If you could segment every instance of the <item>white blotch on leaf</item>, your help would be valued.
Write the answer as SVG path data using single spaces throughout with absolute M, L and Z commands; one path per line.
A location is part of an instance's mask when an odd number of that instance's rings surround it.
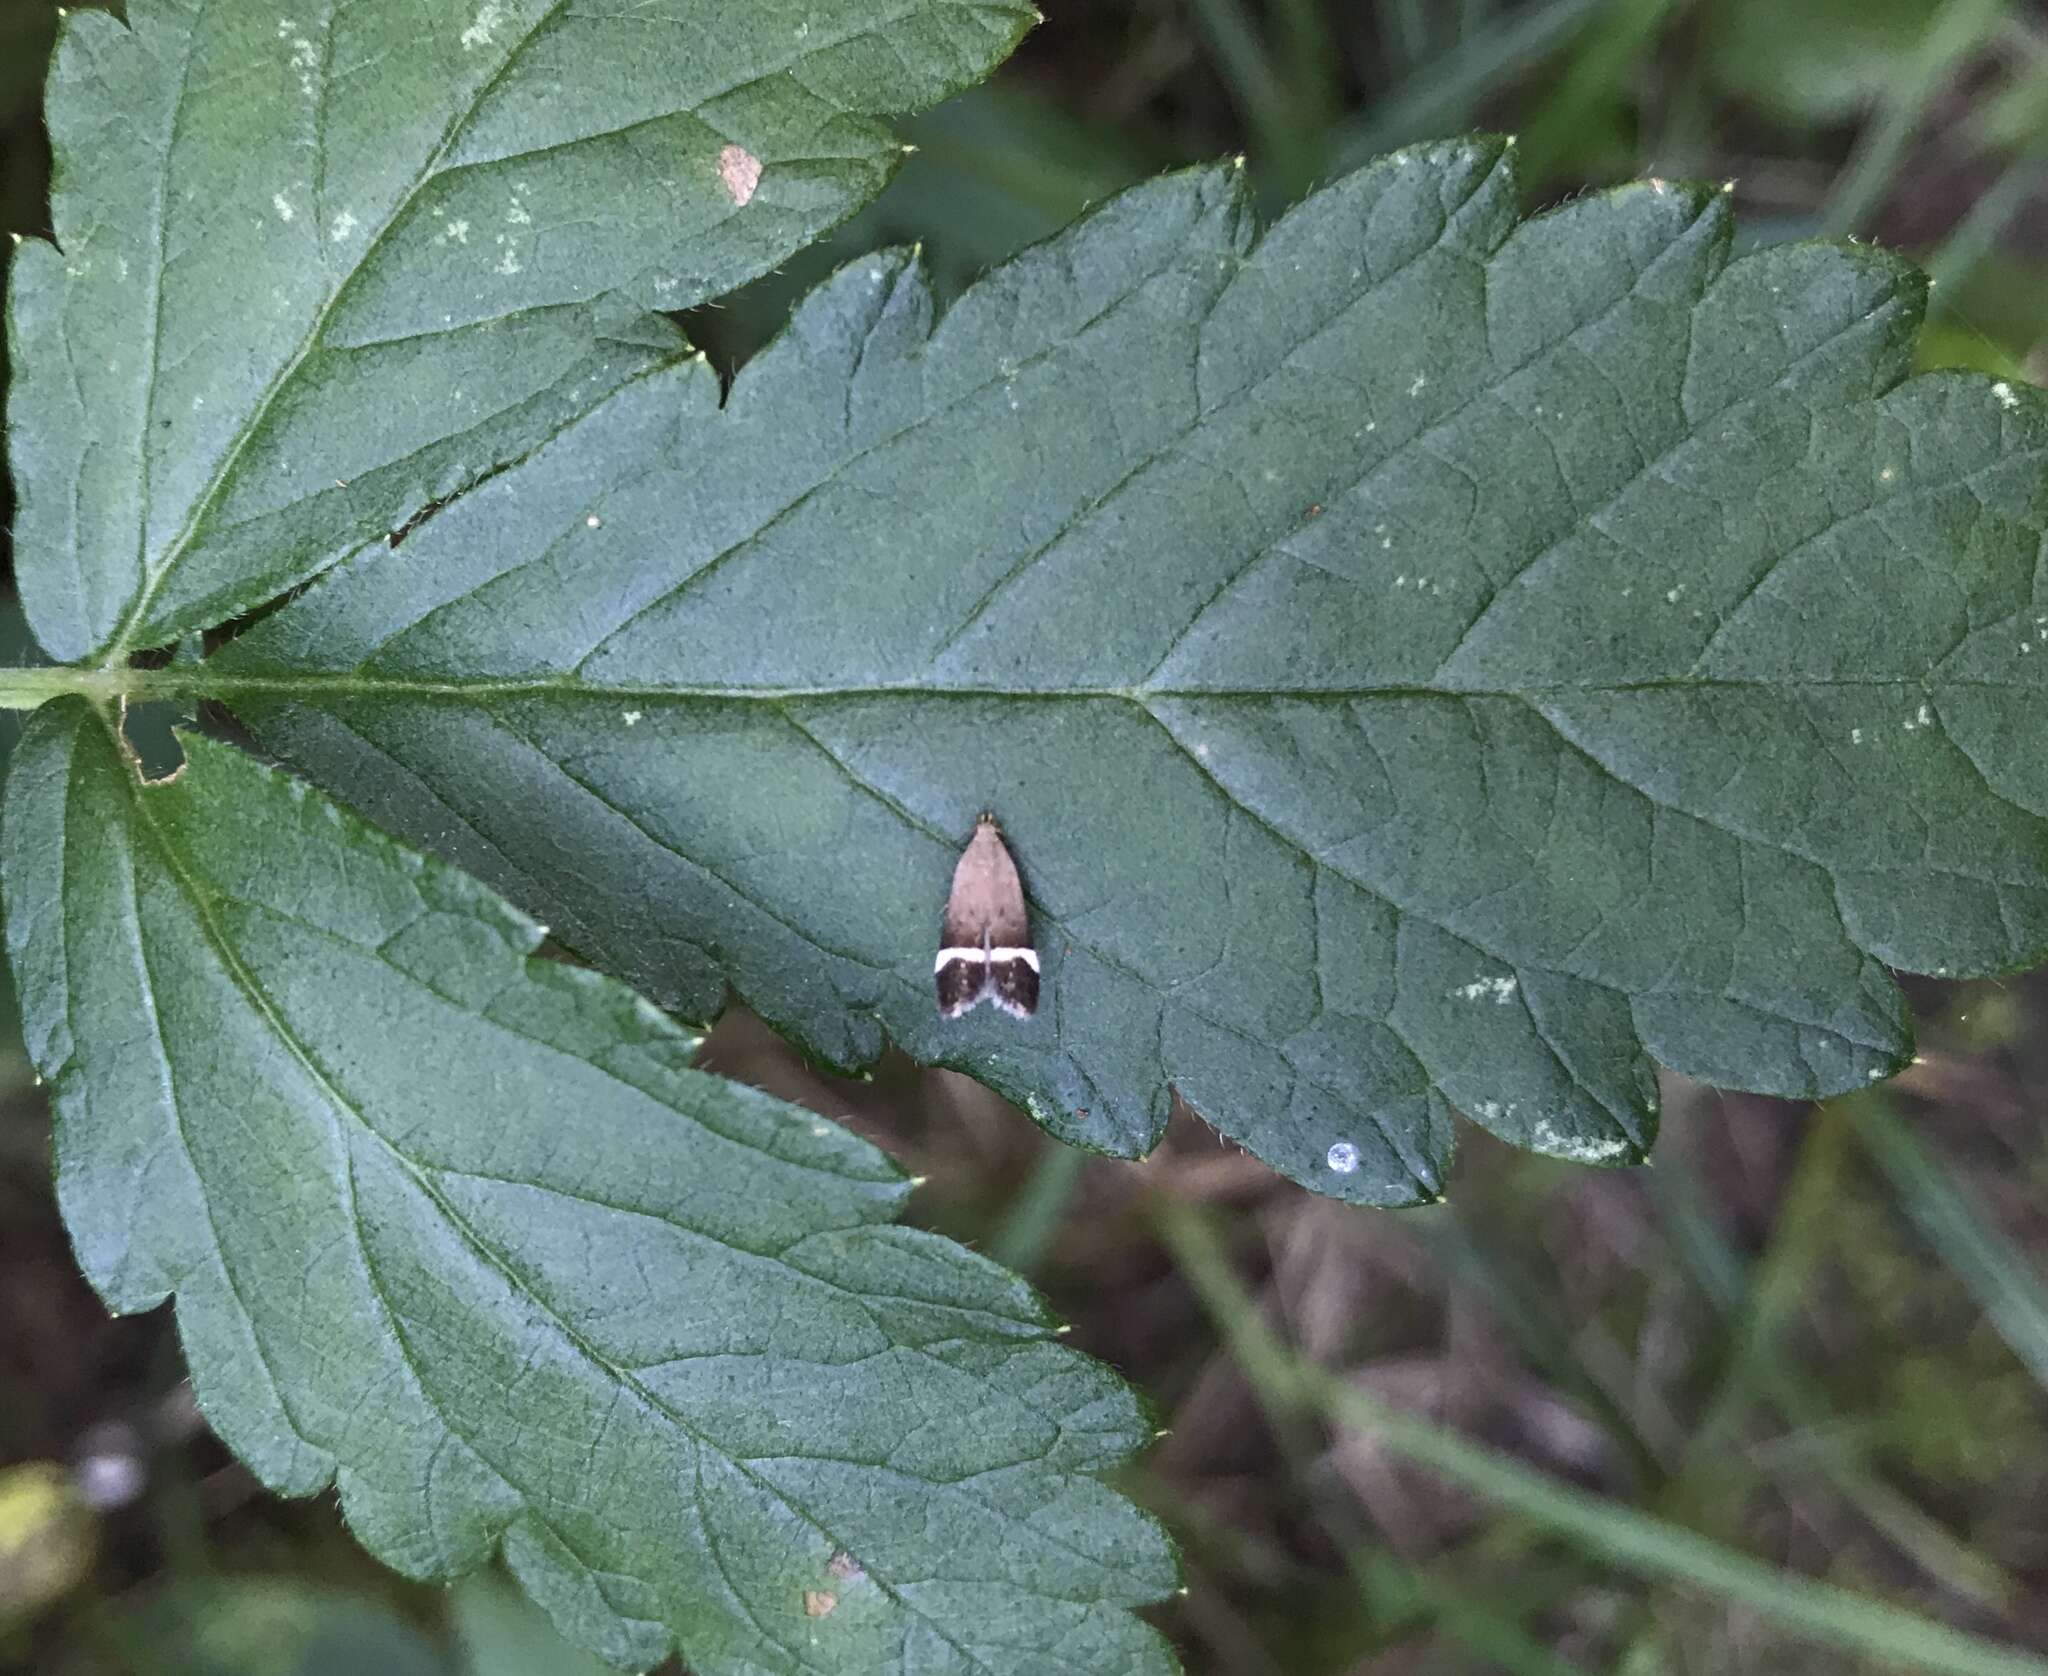
M 346 241 L 360 226 L 359 219 L 350 211 L 344 210 L 335 216 L 331 229 L 331 237 L 336 242 Z
M 718 154 L 718 172 L 721 183 L 736 206 L 745 207 L 755 194 L 763 171 L 762 161 L 740 145 L 728 143 Z
M 1907 719 L 1903 724 L 1903 730 L 1909 732 L 1917 731 L 1931 726 L 1933 719 L 1930 707 L 1922 702 L 1913 717 Z
M 1467 1001 L 1490 1000 L 1499 1005 L 1507 1005 L 1518 991 L 1518 979 L 1513 976 L 1482 976 L 1454 991 L 1458 997 Z
M 643 712 L 637 709 L 622 712 L 622 719 L 627 727 L 631 727 L 637 724 L 642 718 Z
M 497 30 L 506 20 L 505 8 L 496 0 L 485 0 L 476 13 L 472 22 L 461 34 L 460 43 L 464 51 L 493 44 Z
M 1992 385 L 1992 392 L 2003 409 L 2010 411 L 2017 409 L 2020 404 L 2020 398 L 2007 381 L 2000 381 Z
M 1532 1132 L 1531 1141 L 1536 1150 L 1584 1163 L 1600 1163 L 1625 1154 L 1630 1150 L 1630 1142 L 1619 1138 L 1597 1140 L 1565 1134 L 1546 1119 L 1539 1119 Z
M 601 527 L 602 521 L 599 515 L 591 514 L 586 517 L 586 527 L 594 529 Z
M 1336 1173 L 1348 1175 L 1355 1172 L 1359 1166 L 1360 1156 L 1357 1146 L 1349 1141 L 1338 1141 L 1331 1145 L 1326 1154 L 1327 1167 Z
M 1425 373 L 1417 372 L 1409 389 L 1409 396 L 1414 397 L 1419 396 L 1427 386 L 1428 381 Z
M 288 223 L 294 219 L 295 212 L 293 207 L 285 196 L 280 193 L 273 197 L 273 206 L 281 221 Z

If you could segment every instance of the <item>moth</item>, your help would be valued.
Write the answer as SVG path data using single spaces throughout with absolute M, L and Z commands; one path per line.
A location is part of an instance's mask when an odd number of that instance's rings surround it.
M 992 814 L 983 813 L 957 865 L 944 914 L 941 941 L 934 968 L 937 1006 L 943 1018 L 958 1018 L 986 999 L 1015 1018 L 1029 1018 L 1036 1009 L 1039 989 L 1039 959 L 1031 943 L 1028 914 L 1019 873 Z

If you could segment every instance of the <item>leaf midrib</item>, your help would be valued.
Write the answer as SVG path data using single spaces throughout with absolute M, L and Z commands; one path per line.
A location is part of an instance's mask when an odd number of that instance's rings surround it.
M 1450 926 L 1429 910 L 1387 896 L 1382 890 L 1337 868 L 1336 876 L 1395 912 L 1431 926 L 1476 948 L 1482 955 L 1518 972 L 1549 972 L 1612 989 L 1595 976 L 1513 954 L 1491 946 L 1470 931 Z M 950 840 L 858 775 L 834 752 L 826 748 L 810 731 L 799 726 L 797 730 L 861 793 L 874 798 L 905 824 L 942 845 Z M 1295 1075 L 1359 1110 L 1375 1126 L 1414 1181 L 1426 1195 L 1433 1196 L 1438 1189 L 1432 1185 L 1433 1170 L 1417 1170 L 1417 1159 L 1397 1141 L 1381 1117 L 1370 1108 L 1358 1108 L 1343 1089 L 1326 1084 L 1303 1068 L 1289 1064 Z M 1034 910 L 1050 923 L 1061 927 L 1062 935 L 1108 966 L 1153 990 L 1163 990 L 1157 980 L 1128 966 L 1074 931 L 1034 899 Z M 1301 855 L 1317 868 L 1332 864 L 1308 851 L 1293 835 L 1274 827 L 1269 818 L 1246 803 L 1227 787 L 1218 783 L 1217 791 L 1248 818 L 1263 827 L 1292 852 Z M 1753 998 L 1715 991 L 1716 998 L 1759 1011 L 1801 1028 L 1818 1029 L 1835 1036 L 1843 1034 L 1837 1026 L 1821 1021 L 1796 1017 L 1763 1007 Z M 1568 1079 L 1584 1089 L 1611 1118 L 1619 1135 L 1641 1150 L 1635 1124 L 1624 1119 L 1604 1096 L 1588 1086 L 1565 1066 Z M 1619 776 L 1605 764 L 1590 756 L 1586 758 L 1597 772 L 1629 788 L 1655 806 L 1687 819 L 1706 820 L 1695 811 L 1673 806 Z M 1478 694 L 1465 692 L 1434 690 L 1403 695 L 1467 700 L 1474 697 L 1495 696 L 1522 705 L 1555 731 L 1555 723 L 1520 693 Z M 680 859 L 693 866 L 702 866 L 694 857 L 678 851 L 634 820 L 630 813 L 616 808 L 585 784 L 572 779 L 579 789 L 610 807 L 649 842 L 678 855 Z M 1247 1041 L 1253 1040 L 1242 1026 L 1198 1007 L 1183 998 L 1175 1002 L 1207 1022 Z M 1207 769 L 1189 753 L 1162 716 L 1139 700 L 1136 705 L 1201 772 Z M 1731 836 L 1786 853 L 1832 874 L 1825 864 L 1771 840 L 1735 831 Z M 1432 1059 L 1397 1031 L 1393 1032 L 1426 1075 L 1430 1070 Z M 1071 696 L 1090 701 L 1126 695 L 1108 691 L 1084 689 Z M 1582 745 L 1559 733 L 1560 746 L 1582 756 L 1586 754 Z M 852 694 L 854 690 L 839 686 L 815 695 L 828 698 Z M 932 697 L 931 689 L 908 689 L 905 696 Z M 1251 696 L 1299 698 L 1301 694 L 1261 692 Z M 1885 1044 L 1844 1037 L 1874 1051 Z M 809 934 L 796 927 L 790 927 L 800 938 L 817 946 Z M 612 701 L 619 697 L 616 693 L 586 695 Z M 1193 691 L 1185 696 L 1213 698 L 1220 695 Z M 1004 690 L 994 696 L 1018 698 L 1016 693 Z M 1393 1031 L 1393 1025 L 1382 1018 L 1380 1022 Z M 821 948 L 821 952 L 832 954 L 830 948 Z M 758 698 L 763 695 L 753 693 L 745 696 Z M 556 762 L 557 771 L 567 772 Z
M 1296 700 L 1308 702 L 1372 699 L 1492 699 L 1520 702 L 1560 696 L 1670 691 L 1949 690 L 2042 691 L 2043 682 L 1924 674 L 1891 676 L 1673 677 L 1624 680 L 1548 681 L 1502 686 L 1402 682 L 1283 686 L 1173 685 L 1026 685 L 983 682 L 856 681 L 752 686 L 707 682 L 627 683 L 599 686 L 563 676 L 422 678 L 365 671 L 245 674 L 174 668 L 133 672 L 122 692 L 137 702 L 184 697 L 215 698 L 231 704 L 239 697 L 288 701 L 332 697 L 474 700 L 507 697 L 552 696 L 587 702 L 753 702 L 771 705 L 803 700 L 898 698 L 909 700 L 997 699 L 1018 701 L 1119 701 L 1147 707 L 1152 700 Z

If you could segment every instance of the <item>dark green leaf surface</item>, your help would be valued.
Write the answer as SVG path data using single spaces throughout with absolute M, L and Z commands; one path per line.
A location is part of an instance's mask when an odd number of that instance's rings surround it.
M 621 1664 L 651 1664 L 677 1639 L 697 1676 L 1169 1672 L 1164 1644 L 1125 1610 L 1170 1589 L 1175 1569 L 1156 1526 L 1091 1478 L 1147 1435 L 1135 1398 L 1106 1370 L 1051 1342 L 1053 1326 L 1022 1282 L 938 1236 L 889 1225 L 908 1188 L 886 1157 L 815 1115 L 686 1068 L 693 1040 L 613 980 L 529 957 L 540 930 L 470 879 L 401 848 L 301 785 L 198 737 L 177 780 L 143 787 L 82 699 L 39 711 L 14 756 L 0 836 L 9 945 L 35 1061 L 54 1086 L 63 1208 L 84 1269 L 115 1309 L 146 1309 L 173 1291 L 199 1402 L 222 1437 L 275 1489 L 305 1495 L 332 1480 L 354 1531 L 382 1559 L 415 1576 L 473 1569 L 497 1547 L 567 1634 Z
M 1219 1129 L 1296 1179 L 1355 1200 L 1408 1202 L 1439 1191 L 1454 1105 L 1510 1141 L 1582 1160 L 1634 1160 L 1654 1130 L 1652 1056 L 1699 1079 L 1798 1096 L 1878 1079 L 1910 1053 L 1907 1017 L 1885 966 L 1984 973 L 2048 950 L 2047 606 L 2037 568 L 2048 515 L 2048 417 L 2038 393 L 1958 375 L 1900 381 L 1924 295 L 1918 276 L 1873 250 L 1786 245 L 1731 264 L 1722 195 L 1646 182 L 1519 225 L 1508 153 L 1476 140 L 1400 154 L 1325 190 L 1256 240 L 1233 173 L 1208 170 L 1146 184 L 980 283 L 938 324 L 909 257 L 859 262 L 817 293 L 721 403 L 709 373 L 687 365 L 638 383 L 526 466 L 452 508 L 399 555 L 366 552 L 229 649 L 214 672 L 266 741 L 362 808 L 496 882 L 580 950 L 691 1017 L 715 1013 L 726 984 L 827 1061 L 863 1063 L 890 1033 L 919 1058 L 972 1071 L 1075 1143 L 1136 1155 L 1158 1136 L 1172 1084 Z M 1036 1020 L 935 1017 L 928 976 L 948 870 L 981 807 L 1000 815 L 1031 892 L 1047 996 Z
M 880 116 L 929 104 L 987 74 L 1034 16 L 1022 0 L 751 0 L 745 7 L 681 0 L 572 6 L 561 0 L 322 0 L 133 0 L 128 27 L 97 11 L 69 16 L 49 88 L 56 242 L 21 245 L 10 280 L 14 380 L 9 419 L 22 591 L 40 641 L 61 661 L 156 644 L 235 615 L 524 453 L 592 402 L 679 349 L 673 329 L 641 310 L 683 308 L 762 273 L 879 191 L 900 150 Z

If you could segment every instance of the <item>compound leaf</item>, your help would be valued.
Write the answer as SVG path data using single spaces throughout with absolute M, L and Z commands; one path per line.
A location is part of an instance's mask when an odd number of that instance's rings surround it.
M 355 1533 L 392 1566 L 421 1577 L 472 1570 L 497 1547 L 565 1633 L 616 1663 L 645 1667 L 678 1642 L 698 1676 L 1171 1671 L 1163 1642 L 1126 1610 L 1172 1588 L 1175 1568 L 1157 1526 L 1092 1479 L 1148 1435 L 1136 1399 L 1111 1373 L 1052 1342 L 1053 1325 L 1023 1283 L 947 1240 L 890 1224 L 909 1187 L 885 1157 L 824 1119 L 687 1067 L 694 1040 L 614 980 L 531 957 L 541 930 L 471 879 L 398 846 L 299 783 L 200 737 L 175 780 L 144 785 L 84 699 L 38 711 L 12 760 L 0 840 L 8 937 L 32 1055 L 54 1090 L 62 1205 L 84 1269 L 114 1309 L 146 1309 L 173 1292 L 197 1395 L 213 1426 L 272 1488 L 304 1495 L 332 1481 Z
M 635 383 L 534 459 L 448 510 L 401 556 L 368 550 L 226 650 L 209 673 L 266 742 L 362 808 L 490 878 L 588 956 L 689 1016 L 710 1016 L 730 987 L 821 1058 L 857 1066 L 891 1034 L 920 1059 L 970 1070 L 1075 1144 L 1137 1155 L 1156 1139 L 1174 1087 L 1222 1131 L 1297 1179 L 1357 1201 L 1410 1202 L 1439 1192 L 1455 1106 L 1512 1142 L 1591 1161 L 1641 1157 L 1655 1124 L 1652 1059 L 1727 1086 L 1818 1096 L 1885 1075 L 1911 1052 L 1907 1017 L 1885 964 L 1956 973 L 2012 969 L 2048 951 L 2048 758 L 2044 758 L 2048 411 L 2038 394 L 1959 375 L 1904 380 L 1924 282 L 1874 250 L 1797 244 L 1731 262 L 1725 195 L 1647 182 L 1520 222 L 1509 150 L 1479 139 L 1399 154 L 1323 190 L 1257 238 L 1233 170 L 1203 170 L 1143 185 L 981 281 L 941 321 L 909 256 L 860 261 L 815 294 L 724 400 L 707 369 L 683 364 Z M 1000 815 L 1031 892 L 1047 995 L 1035 1021 L 934 1016 L 929 967 L 949 868 L 981 808 Z
M 44 649 L 66 661 L 155 645 L 235 615 L 524 453 L 597 398 L 679 350 L 675 329 L 643 309 L 680 309 L 764 272 L 877 192 L 900 152 L 879 115 L 931 103 L 987 74 L 1034 16 L 1025 0 L 761 0 L 725 8 L 693 0 L 306 0 L 134 0 L 126 26 L 97 10 L 66 18 L 50 82 L 56 244 L 22 244 L 10 277 L 10 454 L 21 505 L 15 541 L 23 599 Z

